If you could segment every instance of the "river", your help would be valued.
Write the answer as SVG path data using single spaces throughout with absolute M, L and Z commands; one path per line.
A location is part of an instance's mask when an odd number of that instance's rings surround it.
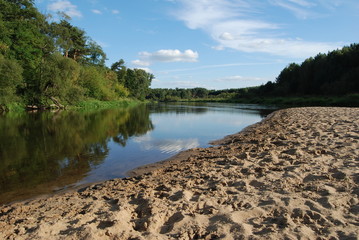
M 74 111 L 23 113 L 11 113 L 0 115 L 0 204 L 31 198 L 45 194 L 50 194 L 92 183 L 115 178 L 126 177 L 128 171 L 134 168 L 166 159 L 184 150 L 199 147 L 208 147 L 210 141 L 219 139 L 229 134 L 237 133 L 245 127 L 259 121 L 275 109 L 263 106 L 253 105 L 214 103 L 194 103 L 192 104 L 144 104 L 133 107 L 92 111 Z

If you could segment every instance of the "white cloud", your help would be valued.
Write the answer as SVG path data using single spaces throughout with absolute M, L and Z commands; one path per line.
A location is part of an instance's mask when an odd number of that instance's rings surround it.
M 235 82 L 252 81 L 263 81 L 267 80 L 267 79 L 256 77 L 245 77 L 237 75 L 233 76 L 224 77 L 216 80 L 214 81 L 221 82 Z
M 132 61 L 132 64 L 138 66 L 150 66 L 150 63 L 145 61 L 139 60 L 136 60 Z
M 303 0 L 271 0 L 270 2 L 274 5 L 281 7 L 290 11 L 293 12 L 296 17 L 302 19 L 306 19 L 312 16 L 314 16 L 318 15 L 311 10 L 309 10 L 313 7 L 317 5 Z
M 244 1 L 240 0 L 235 1 L 221 0 L 215 0 L 211 1 L 207 0 L 195 0 L 197 1 L 189 0 L 179 0 L 183 7 L 179 9 L 176 14 L 177 18 L 185 22 L 188 27 L 192 29 L 205 28 L 212 24 L 212 23 L 216 23 L 227 19 L 241 16 L 240 6 L 243 8 L 248 8 L 249 5 Z
M 311 42 L 303 41 L 296 39 L 267 38 L 265 38 L 246 36 L 248 37 L 239 37 L 230 42 L 219 39 L 215 39 L 220 43 L 219 47 L 226 47 L 235 49 L 240 51 L 247 52 L 261 52 L 276 55 L 287 57 L 306 58 L 317 54 L 320 52 L 325 53 L 331 50 L 338 48 L 339 44 L 328 43 L 322 42 Z
M 161 81 L 160 79 L 156 79 L 156 81 L 150 86 L 153 88 L 189 88 L 202 87 L 207 88 L 209 87 L 200 82 L 191 80 L 173 81 L 169 81 L 167 77 L 165 81 Z M 183 77 L 180 78 L 183 79 Z M 187 77 L 190 78 L 192 77 Z
M 223 33 L 219 36 L 220 39 L 225 40 L 234 40 L 234 38 L 231 33 L 225 32 Z
M 114 14 L 119 14 L 120 13 L 119 10 L 114 9 L 114 10 L 111 11 L 113 15 Z
M 77 11 L 77 6 L 72 4 L 70 1 L 66 0 L 59 0 L 57 1 L 52 3 L 48 5 L 47 9 L 50 11 L 55 12 L 63 12 L 69 16 L 72 17 L 82 17 L 82 13 L 78 10 Z
M 218 89 L 239 88 L 255 86 L 259 86 L 259 85 L 267 83 L 269 81 L 274 81 L 274 78 L 268 77 L 265 78 L 261 77 L 243 76 L 237 75 L 233 75 L 235 76 L 226 76 L 214 79 L 208 83 L 212 84 L 211 85 L 211 88 Z
M 103 13 L 101 11 L 97 9 L 94 9 L 90 11 L 94 12 L 93 13 L 101 15 Z
M 140 67 L 136 69 L 140 69 L 146 71 L 148 73 L 153 73 L 153 72 L 150 68 Z
M 189 29 L 199 29 L 204 31 L 219 44 L 213 47 L 218 50 L 229 48 L 245 52 L 262 52 L 270 54 L 288 57 L 303 58 L 315 55 L 321 52 L 326 52 L 340 47 L 343 43 L 317 42 L 301 40 L 294 36 L 292 38 L 278 37 L 286 33 L 281 29 L 282 24 L 263 20 L 271 16 L 265 17 L 265 9 L 275 5 L 293 13 L 299 18 L 306 18 L 314 14 L 313 8 L 320 4 L 321 0 L 312 1 L 302 0 L 268 0 L 267 2 L 252 0 L 217 0 L 213 1 L 205 0 L 178 0 L 180 6 L 178 10 L 174 12 L 176 18 L 184 22 Z
M 199 56 L 198 52 L 189 49 L 182 52 L 179 50 L 175 49 L 175 50 L 168 49 L 166 50 L 160 50 L 156 52 L 151 53 L 149 52 L 141 52 L 139 53 L 139 57 L 140 59 L 132 61 L 133 64 L 140 66 L 148 66 L 155 62 L 196 62 Z
M 288 1 L 304 7 L 311 7 L 316 5 L 315 3 L 306 1 L 304 0 L 288 0 Z
M 205 69 L 222 68 L 232 67 L 239 66 L 251 66 L 270 65 L 274 65 L 279 63 L 277 62 L 272 61 L 270 62 L 248 62 L 228 63 L 224 64 L 208 65 L 204 65 L 196 67 L 191 68 L 171 69 L 160 71 L 157 73 L 166 74 L 175 72 L 179 72 L 196 71 Z

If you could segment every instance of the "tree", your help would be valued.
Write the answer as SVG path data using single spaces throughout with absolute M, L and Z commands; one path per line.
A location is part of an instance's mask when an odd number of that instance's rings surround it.
M 127 71 L 127 69 L 125 65 L 125 61 L 122 59 L 120 59 L 120 60 L 116 62 L 111 65 L 111 70 L 115 72 L 116 72 L 118 81 L 119 83 L 124 84 L 125 82 L 125 78 Z
M 139 69 L 127 69 L 125 79 L 124 85 L 130 92 L 130 96 L 142 100 L 144 100 L 147 95 L 150 86 L 153 79 L 154 79 L 154 75 L 146 72 L 145 70 Z
M 22 84 L 22 73 L 23 71 L 21 66 L 14 60 L 5 59 L 5 57 L 0 54 L 0 111 L 5 110 L 6 110 L 6 104 L 10 103 L 16 99 L 16 91 L 18 87 Z
M 119 97 L 127 94 L 125 89 L 116 82 L 116 78 L 106 69 L 101 67 L 95 66 L 83 66 L 80 73 L 79 82 L 81 86 L 85 89 L 85 95 L 86 97 L 105 101 L 118 99 Z
M 91 40 L 89 40 L 86 47 L 87 48 L 86 53 L 86 55 L 83 61 L 85 64 L 96 65 L 104 67 L 106 58 L 106 55 L 100 45 L 98 45 L 95 41 Z
M 296 79 L 298 75 L 300 70 L 300 66 L 296 63 L 292 63 L 287 66 L 287 67 L 283 69 L 277 78 L 276 81 L 278 87 L 277 90 L 279 94 L 283 95 L 287 95 L 295 93 L 296 89 L 298 86 L 298 80 Z
M 47 25 L 46 18 L 36 9 L 32 0 L 14 0 L 10 1 L 0 0 L 0 29 L 5 31 L 0 31 L 0 42 L 2 46 L 8 49 L 6 55 L 11 58 L 18 59 L 24 70 L 25 80 L 30 79 L 32 75 L 31 72 L 39 66 L 44 55 L 48 53 L 52 50 L 51 42 L 46 34 L 45 35 Z
M 204 98 L 208 97 L 208 90 L 204 88 L 196 88 L 192 89 L 192 97 L 197 98 Z
M 55 54 L 48 57 L 44 63 L 39 77 L 41 79 L 40 86 L 40 90 L 43 96 L 47 99 L 51 100 L 57 107 L 61 108 L 64 106 L 60 103 L 63 101 L 70 103 L 80 99 L 83 91 L 77 84 L 79 77 L 80 71 L 80 67 L 78 63 L 71 59 L 63 57 L 59 54 Z
M 63 104 L 73 103 L 84 98 L 90 98 L 102 100 L 112 100 L 129 96 L 144 99 L 153 78 L 153 74 L 149 74 L 142 70 L 128 70 L 122 59 L 112 65 L 111 70 L 105 66 L 106 55 L 101 46 L 86 35 L 85 31 L 71 24 L 70 19 L 65 14 L 59 22 L 49 22 L 49 18 L 38 11 L 33 0 L 0 0 L 0 48 L 1 62 L 0 105 L 13 99 L 17 99 L 27 105 L 36 105 L 40 107 L 45 107 L 52 102 L 61 108 Z M 129 71 L 130 76 L 126 76 Z
M 87 54 L 86 44 L 87 38 L 84 31 L 72 25 L 66 20 L 62 19 L 59 23 L 53 22 L 51 25 L 51 34 L 55 41 L 57 47 L 59 51 L 63 53 L 63 56 L 70 58 L 76 61 L 78 61 L 82 58 Z

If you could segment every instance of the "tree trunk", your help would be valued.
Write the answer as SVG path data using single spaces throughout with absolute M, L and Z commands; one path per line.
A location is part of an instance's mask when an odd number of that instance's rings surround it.
M 54 97 L 50 96 L 49 98 L 51 99 L 56 106 L 60 109 L 64 109 L 64 105 L 63 105 Z
M 5 111 L 3 105 L 0 105 L 0 113 Z
M 5 112 L 9 111 L 8 110 L 8 109 L 5 105 L 1 104 L 0 105 L 0 113 Z

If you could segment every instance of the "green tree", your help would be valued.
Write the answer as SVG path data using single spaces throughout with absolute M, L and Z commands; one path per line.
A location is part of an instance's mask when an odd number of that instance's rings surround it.
M 86 97 L 105 101 L 110 100 L 114 100 L 118 99 L 119 94 L 116 94 L 116 87 L 120 92 L 121 87 L 117 86 L 116 78 L 114 78 L 109 73 L 107 69 L 96 66 L 83 66 L 81 70 L 79 81 L 80 85 L 85 89 L 85 95 Z
M 45 98 L 45 100 L 49 99 L 50 100 L 59 107 L 63 107 L 61 103 L 63 100 L 67 103 L 73 103 L 81 99 L 81 95 L 83 94 L 83 89 L 77 85 L 80 73 L 80 66 L 78 63 L 71 59 L 64 57 L 59 54 L 55 54 L 48 57 L 42 67 L 39 78 L 41 79 L 40 86 L 40 90 L 42 94 Z
M 105 67 L 106 55 L 100 45 L 99 45 L 94 41 L 93 40 L 89 40 L 86 46 L 87 50 L 86 51 L 86 55 L 83 61 L 85 63 L 92 65 L 96 65 L 104 67 L 104 65 Z
M 17 95 L 25 104 L 44 106 L 53 102 L 60 107 L 64 104 L 73 103 L 85 97 L 103 100 L 111 100 L 129 96 L 144 99 L 154 76 L 139 69 L 130 70 L 126 68 L 125 63 L 122 59 L 112 65 L 111 70 L 105 66 L 106 55 L 101 46 L 86 35 L 85 31 L 71 24 L 65 14 L 59 22 L 49 22 L 49 18 L 38 11 L 33 0 L 0 0 L 0 51 L 3 76 L 11 74 L 6 69 L 14 68 L 14 75 L 23 82 L 14 81 L 11 86 L 2 79 L 1 91 L 11 88 L 11 91 L 4 93 L 0 96 L 2 102 L 8 101 Z
M 6 110 L 6 104 L 10 103 L 16 99 L 16 91 L 18 87 L 22 84 L 22 67 L 14 60 L 5 59 L 5 57 L 0 54 L 0 111 L 5 110 Z
M 191 89 L 192 95 L 192 97 L 197 98 L 207 98 L 208 96 L 209 91 L 207 89 L 203 88 L 193 88 L 195 89 Z
M 295 63 L 290 63 L 286 68 L 282 70 L 278 77 L 277 76 L 276 82 L 278 86 L 277 90 L 280 95 L 287 95 L 295 93 L 297 88 L 300 83 L 297 79 L 300 69 L 299 65 Z
M 146 72 L 145 70 L 139 69 L 127 69 L 125 78 L 125 82 L 124 86 L 130 91 L 130 96 L 142 100 L 144 100 L 147 95 L 149 91 L 149 88 L 153 79 L 154 79 L 154 75 Z
M 120 59 L 120 60 L 116 62 L 111 65 L 111 70 L 115 72 L 116 72 L 118 81 L 119 83 L 124 84 L 125 82 L 125 78 L 127 71 L 127 67 L 125 65 L 125 61 L 122 59 Z
M 53 22 L 51 25 L 51 34 L 55 41 L 58 50 L 62 52 L 65 57 L 71 58 L 76 61 L 80 61 L 86 54 L 87 56 L 88 51 L 86 47 L 87 38 L 84 31 L 75 26 L 74 26 L 64 19 L 62 19 L 59 23 Z
M 46 17 L 43 15 L 36 9 L 32 0 L 14 0 L 10 1 L 0 0 L 0 28 L 5 30 L 0 32 L 0 41 L 3 46 L 7 46 L 9 48 L 8 55 L 12 58 L 19 60 L 23 67 L 25 75 L 29 78 L 31 75 L 31 71 L 39 66 L 44 55 L 52 50 L 51 42 L 46 34 L 47 26 Z

